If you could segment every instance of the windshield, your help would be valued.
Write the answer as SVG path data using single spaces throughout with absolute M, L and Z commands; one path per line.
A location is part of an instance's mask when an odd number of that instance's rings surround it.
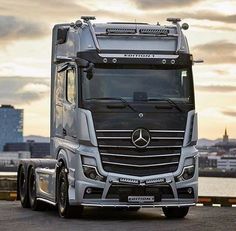
M 191 102 L 193 97 L 192 77 L 190 68 L 176 69 L 145 69 L 147 68 L 139 69 L 125 69 L 119 68 L 115 69 L 105 68 L 93 68 L 93 75 L 83 72 L 83 85 L 82 89 L 83 93 L 83 99 L 87 100 L 107 98 L 121 98 L 129 102 L 138 101 L 151 101 L 155 99 L 169 99 L 173 101 Z

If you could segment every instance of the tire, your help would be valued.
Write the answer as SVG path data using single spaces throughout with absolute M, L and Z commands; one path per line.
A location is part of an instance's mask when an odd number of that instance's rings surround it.
M 66 168 L 63 165 L 59 171 L 57 185 L 57 196 L 58 212 L 60 217 L 65 218 L 76 218 L 80 217 L 83 211 L 83 206 L 73 206 L 69 205 L 69 201 L 68 190 L 69 186 Z
M 31 167 L 29 172 L 28 181 L 28 187 L 29 203 L 32 210 L 37 211 L 41 211 L 46 209 L 46 204 L 38 200 L 37 201 L 37 197 L 36 193 L 37 189 L 35 170 L 34 167 Z
M 164 207 L 162 208 L 164 215 L 165 213 L 166 218 L 175 219 L 179 219 L 183 218 L 188 214 L 189 208 L 190 207 Z
M 18 177 L 19 197 L 21 204 L 23 208 L 28 208 L 30 207 L 28 195 L 27 184 L 27 172 L 23 166 L 21 166 L 18 172 L 19 176 Z

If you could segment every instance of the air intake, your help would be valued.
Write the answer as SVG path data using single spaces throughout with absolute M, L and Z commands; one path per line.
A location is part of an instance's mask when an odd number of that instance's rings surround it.
M 135 29 L 131 29 L 117 28 L 107 28 L 106 31 L 108 34 L 136 34 L 137 32 L 137 30 Z
M 163 35 L 167 35 L 169 34 L 169 30 L 167 29 L 140 29 L 139 32 L 141 34 L 148 34 Z

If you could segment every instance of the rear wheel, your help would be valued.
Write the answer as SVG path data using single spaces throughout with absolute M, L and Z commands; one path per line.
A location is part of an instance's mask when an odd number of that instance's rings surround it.
M 167 218 L 173 218 L 171 219 L 180 218 L 178 219 L 183 218 L 188 214 L 189 208 L 190 207 L 164 207 L 162 208 L 163 212 Z
M 36 180 L 35 169 L 32 167 L 31 167 L 29 172 L 29 176 L 28 191 L 29 199 L 29 203 L 32 209 L 33 210 L 37 211 L 44 210 L 46 208 L 46 204 L 38 200 L 37 201 L 36 190 Z
M 58 178 L 57 201 L 58 199 L 58 212 L 60 216 L 60 217 L 67 218 L 76 218 L 80 217 L 83 211 L 83 207 L 81 206 L 73 206 L 69 205 L 69 201 L 68 192 L 69 185 L 67 175 L 66 168 L 63 166 L 62 166 L 59 173 Z
M 19 176 L 18 181 L 19 181 L 18 183 L 19 191 L 19 195 L 22 207 L 24 208 L 28 208 L 30 207 L 28 195 L 27 186 L 27 175 L 24 167 L 22 166 L 21 165 L 19 172 L 18 171 Z

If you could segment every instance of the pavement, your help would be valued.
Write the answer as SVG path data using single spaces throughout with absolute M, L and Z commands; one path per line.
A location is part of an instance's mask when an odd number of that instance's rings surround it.
M 54 209 L 50 209 L 46 211 L 34 211 L 22 208 L 19 201 L 0 201 L 0 231 L 48 231 L 75 231 L 109 230 L 113 231 L 117 230 L 122 231 L 126 230 L 135 231 L 145 230 L 149 231 L 153 230 L 158 231 L 174 230 L 175 231 L 182 230 L 195 231 L 193 230 L 201 231 L 208 230 L 220 231 L 222 230 L 227 231 L 236 230 L 236 207 L 210 207 L 204 206 L 191 208 L 189 213 L 185 219 L 177 220 L 170 220 L 165 218 L 161 209 L 157 208 L 147 209 L 141 209 L 137 212 L 119 211 L 115 209 L 107 208 L 86 208 L 82 217 L 78 219 L 65 219 L 59 218 L 57 211 Z

